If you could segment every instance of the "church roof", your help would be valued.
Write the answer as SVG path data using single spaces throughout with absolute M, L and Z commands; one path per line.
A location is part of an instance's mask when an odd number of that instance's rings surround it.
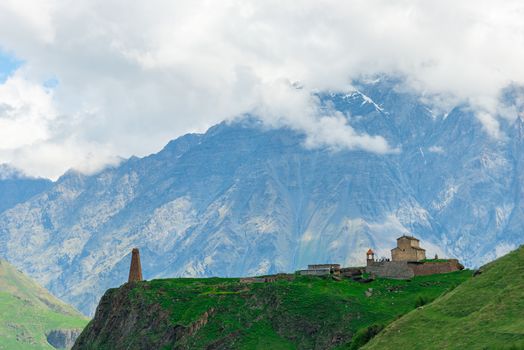
M 409 249 L 423 251 L 425 251 L 425 249 L 423 248 L 410 246 L 410 247 L 406 249 Z M 403 248 L 396 247 L 391 249 L 392 251 L 395 250 L 400 250 Z
M 425 251 L 425 249 L 418 247 L 411 247 L 411 249 L 422 251 Z
M 405 238 L 411 240 L 421 241 L 413 236 L 404 235 L 396 239 L 399 240 Z

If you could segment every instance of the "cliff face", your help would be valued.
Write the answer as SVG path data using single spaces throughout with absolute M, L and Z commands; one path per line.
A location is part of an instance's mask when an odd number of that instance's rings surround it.
M 176 330 L 171 324 L 167 313 L 157 304 L 150 304 L 144 299 L 131 297 L 131 293 L 134 283 L 129 283 L 118 289 L 108 290 L 102 298 L 96 311 L 95 316 L 75 343 L 73 349 L 137 349 L 160 348 L 165 345 L 172 344 L 176 337 Z
M 49 332 L 46 337 L 48 343 L 57 349 L 71 349 L 75 342 L 78 337 L 82 331 L 82 329 L 57 329 Z
M 118 289 L 108 290 L 101 300 L 94 318 L 79 337 L 73 350 L 98 349 L 192 349 L 294 349 L 331 349 L 350 345 L 357 331 L 378 324 L 386 323 L 413 309 L 417 297 L 423 296 L 431 300 L 459 284 L 470 276 L 470 272 L 462 271 L 452 274 L 416 277 L 411 281 L 379 280 L 364 284 L 345 279 L 339 282 L 328 278 L 300 276 L 281 276 L 272 282 L 258 283 L 245 283 L 238 279 L 211 278 L 207 279 L 169 279 L 127 283 Z

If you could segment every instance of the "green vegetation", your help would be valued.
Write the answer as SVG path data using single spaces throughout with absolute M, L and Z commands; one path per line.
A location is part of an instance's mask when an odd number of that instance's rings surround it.
M 50 330 L 65 329 L 82 329 L 87 323 L 87 319 L 81 315 L 77 311 L 50 295 L 48 291 L 38 285 L 5 261 L 0 260 L 0 349 L 54 349 L 47 343 L 46 335 Z
M 421 307 L 429 303 L 430 301 L 427 297 L 420 295 L 416 297 L 415 306 L 416 308 Z
M 438 263 L 445 262 L 449 262 L 449 260 L 447 259 L 424 259 L 420 261 L 423 262 L 429 262 Z
M 349 346 L 349 350 L 355 350 L 359 349 L 367 343 L 381 331 L 384 329 L 384 325 L 379 324 L 377 325 L 372 325 L 366 328 L 359 330 L 353 337 Z
M 483 267 L 480 274 L 464 283 L 451 292 L 428 305 L 413 311 L 391 324 L 368 344 L 364 349 L 524 349 L 524 246 L 517 250 Z
M 365 343 L 385 325 L 414 309 L 417 298 L 421 297 L 425 300 L 432 300 L 453 289 L 471 276 L 471 271 L 460 271 L 447 274 L 417 277 L 409 281 L 381 279 L 368 283 L 360 283 L 345 279 L 341 281 L 321 277 L 295 276 L 293 280 L 283 278 L 274 282 L 245 284 L 236 279 L 164 279 L 137 283 L 127 292 L 131 310 L 156 310 L 153 316 L 144 315 L 140 323 L 148 325 L 148 317 L 158 317 L 165 314 L 170 326 L 145 332 L 136 329 L 132 332 L 138 339 L 123 338 L 126 342 L 121 348 L 133 348 L 133 344 L 145 344 L 144 337 L 149 337 L 149 344 L 155 344 L 156 339 L 165 339 L 166 332 L 180 326 L 186 330 L 185 335 L 177 337 L 176 345 L 184 349 L 204 349 L 211 345 L 221 348 L 244 349 L 354 349 Z M 115 344 L 108 343 L 116 339 L 108 334 L 101 337 L 105 330 L 88 335 L 90 328 L 94 329 L 92 322 L 86 330 L 85 338 L 98 349 L 115 348 Z M 107 305 L 123 303 L 116 299 L 119 290 L 109 290 Z M 202 321 L 206 312 L 210 315 Z M 165 348 L 172 348 L 172 343 Z

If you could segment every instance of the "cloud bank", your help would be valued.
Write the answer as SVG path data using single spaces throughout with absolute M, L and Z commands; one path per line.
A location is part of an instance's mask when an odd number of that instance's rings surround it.
M 90 172 L 118 158 L 155 152 L 171 139 L 188 132 L 201 131 L 218 122 L 248 112 L 257 112 L 270 125 L 285 125 L 307 133 L 307 147 L 323 146 L 366 150 L 380 154 L 395 151 L 381 136 L 357 134 L 340 114 L 321 114 L 310 89 L 345 90 L 352 78 L 380 73 L 404 75 L 409 87 L 435 98 L 438 103 L 468 102 L 479 111 L 479 118 L 492 136 L 497 137 L 498 115 L 513 117 L 514 113 L 501 113 L 497 97 L 505 86 L 524 83 L 524 4 L 519 1 L 398 1 L 374 0 L 345 2 L 325 0 L 295 2 L 259 1 L 161 1 L 137 3 L 117 0 L 96 1 L 78 0 L 74 4 L 61 0 L 35 1 L 7 0 L 0 3 L 0 49 L 24 63 L 0 84 L 0 163 L 9 162 L 34 175 L 56 177 L 71 167 Z M 305 88 L 297 89 L 288 81 L 300 81 Z

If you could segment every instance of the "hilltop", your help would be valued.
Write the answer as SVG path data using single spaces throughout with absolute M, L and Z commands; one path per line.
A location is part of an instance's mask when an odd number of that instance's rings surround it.
M 524 245 L 518 249 L 480 269 L 476 276 L 429 305 L 416 309 L 390 325 L 367 345 L 365 349 L 471 349 L 524 349 Z
M 53 297 L 49 292 L 37 284 L 5 261 L 0 259 L 0 349 L 12 350 L 21 349 L 53 349 L 49 342 L 57 346 L 66 345 L 70 346 L 72 341 L 89 321 L 70 306 Z
M 428 302 L 451 290 L 471 276 L 471 271 L 459 271 L 446 274 L 416 277 L 411 280 L 396 280 L 378 279 L 368 283 L 361 283 L 348 279 L 336 280 L 329 277 L 319 277 L 292 275 L 279 275 L 274 281 L 262 283 L 245 283 L 246 280 L 226 278 L 192 279 L 177 278 L 127 283 L 120 288 L 108 290 L 101 300 L 94 317 L 78 339 L 74 349 L 141 349 L 145 348 L 168 349 L 340 349 L 358 345 L 366 335 L 377 331 L 384 325 L 414 309 L 417 304 Z

